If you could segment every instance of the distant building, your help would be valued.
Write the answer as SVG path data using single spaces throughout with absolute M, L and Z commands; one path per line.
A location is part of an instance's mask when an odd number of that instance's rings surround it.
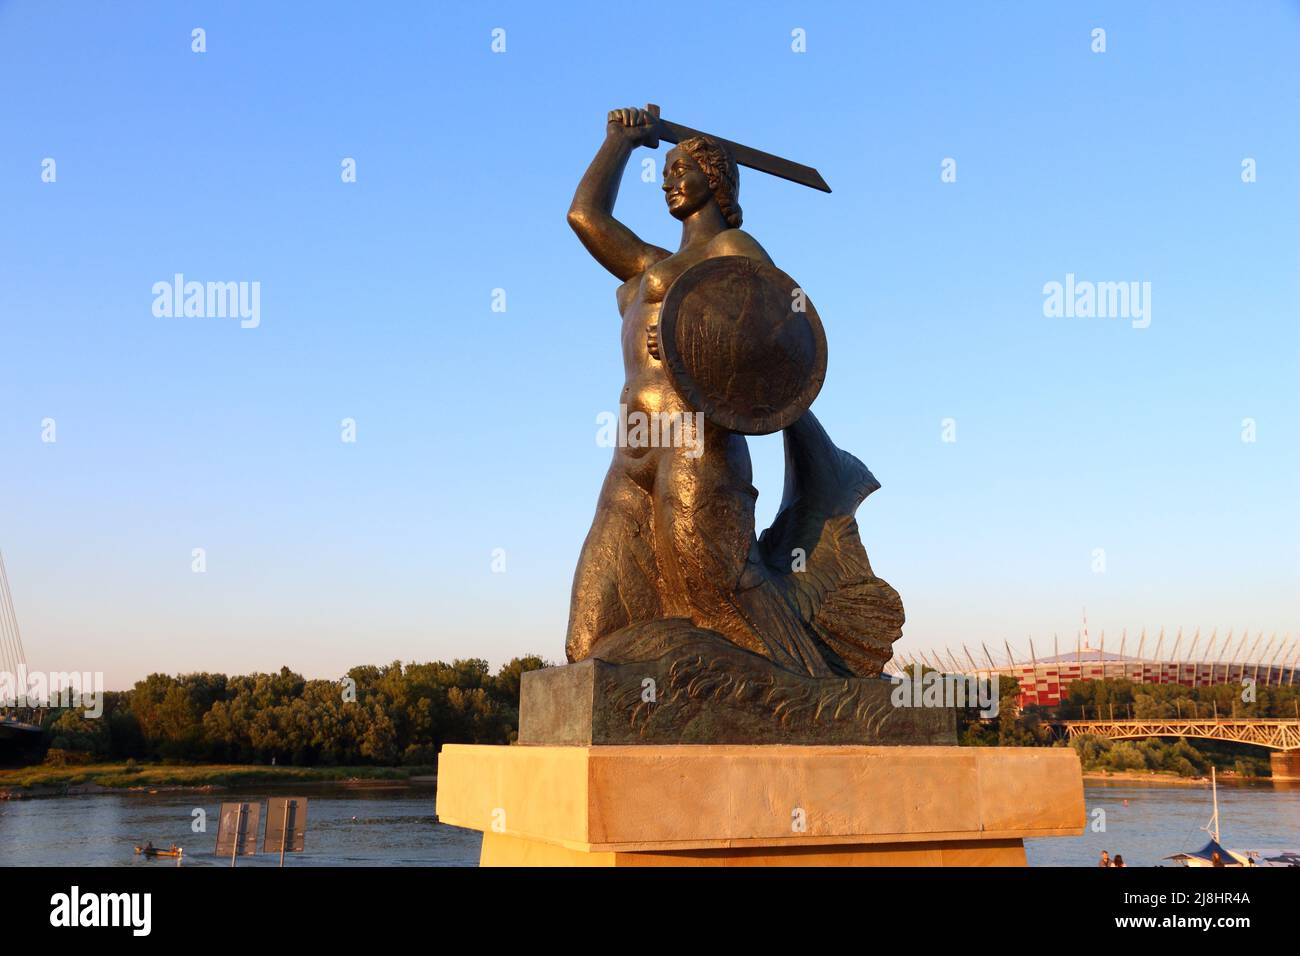
M 1243 653 L 1248 637 L 1234 642 L 1231 635 L 1223 641 L 1218 657 L 1213 654 L 1216 637 L 1212 636 L 1203 655 L 1195 656 L 1199 634 L 1190 642 L 1186 656 L 1178 657 L 1181 634 L 1167 656 L 1162 656 L 1163 634 L 1157 642 L 1154 656 L 1140 655 L 1146 639 L 1139 644 L 1139 656 L 1104 651 L 1104 636 L 1100 648 L 1089 647 L 1084 637 L 1072 652 L 1037 658 L 1031 644 L 1029 654 L 1017 653 L 1007 646 L 1005 656 L 999 663 L 982 644 L 974 655 L 963 646 L 960 654 L 948 650 L 896 656 L 886 672 L 910 671 L 916 663 L 946 672 L 989 677 L 995 674 L 1015 677 L 1020 682 L 1019 704 L 1057 705 L 1067 695 L 1070 682 L 1123 677 L 1135 683 L 1174 683 L 1192 687 L 1241 683 L 1250 679 L 1260 686 L 1295 685 L 1299 641 L 1284 640 L 1274 648 L 1275 636 L 1261 647 L 1262 635 Z

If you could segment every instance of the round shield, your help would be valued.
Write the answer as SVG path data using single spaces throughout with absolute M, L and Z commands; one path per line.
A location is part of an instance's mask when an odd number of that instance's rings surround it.
M 693 408 L 718 425 L 743 434 L 769 434 L 790 425 L 808 409 L 822 386 L 827 366 L 827 347 L 824 332 L 815 308 L 792 279 L 776 267 L 742 256 L 708 258 L 683 272 L 667 290 L 659 320 L 659 351 L 677 392 Z

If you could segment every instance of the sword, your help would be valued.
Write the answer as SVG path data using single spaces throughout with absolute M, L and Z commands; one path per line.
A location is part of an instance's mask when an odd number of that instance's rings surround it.
M 660 139 L 676 144 L 695 136 L 706 136 L 725 145 L 739 165 L 763 172 L 828 193 L 832 191 L 816 169 L 740 144 L 675 123 L 660 118 L 660 107 L 654 104 L 647 104 L 645 110 L 655 118 L 653 141 L 646 144 L 657 149 Z

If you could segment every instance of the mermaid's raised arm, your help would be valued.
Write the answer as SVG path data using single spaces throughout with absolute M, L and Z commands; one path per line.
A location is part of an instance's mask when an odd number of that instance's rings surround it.
M 642 272 L 652 264 L 668 256 L 669 251 L 645 242 L 612 215 L 623 171 L 633 149 L 647 141 L 654 131 L 653 118 L 643 110 L 629 108 L 611 111 L 608 116 L 606 138 L 579 184 L 568 214 L 568 222 L 592 256 L 609 271 L 624 281 Z

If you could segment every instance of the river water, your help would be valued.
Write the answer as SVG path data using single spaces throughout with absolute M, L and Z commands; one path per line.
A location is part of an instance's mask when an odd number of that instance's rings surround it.
M 1213 815 L 1213 805 L 1209 785 L 1199 786 L 1149 784 L 1116 781 L 1101 783 L 1090 782 L 1084 787 L 1088 825 L 1081 837 L 1026 840 L 1026 853 L 1031 866 L 1063 866 L 1096 865 L 1102 850 L 1122 855 L 1126 865 L 1144 867 L 1177 865 L 1162 859 L 1172 853 L 1201 849 L 1210 838 L 1203 828 Z M 1219 784 L 1218 791 L 1220 843 L 1233 850 L 1300 848 L 1300 786 L 1291 784 Z
M 174 859 L 147 860 L 134 854 L 134 846 L 149 841 L 162 848 L 174 842 L 184 849 L 182 866 L 230 866 L 230 859 L 214 854 L 220 803 L 238 801 L 261 802 L 276 796 L 304 796 L 308 799 L 305 853 L 286 854 L 286 866 L 476 866 L 482 837 L 476 832 L 439 824 L 434 821 L 434 789 L 431 784 L 365 785 L 320 785 L 223 790 L 209 793 L 187 792 L 132 793 L 55 797 L 0 802 L 0 865 L 44 865 L 175 866 Z M 278 853 L 240 857 L 236 866 L 278 866 Z M 206 832 L 194 832 L 195 809 L 203 809 Z
M 113 793 L 0 802 L 0 865 L 44 865 L 175 866 L 176 860 L 146 860 L 133 854 L 133 846 L 151 840 L 157 847 L 176 843 L 184 848 L 183 866 L 229 866 L 229 858 L 214 855 L 219 804 L 224 801 L 263 801 L 269 796 L 306 796 L 309 802 L 306 853 L 287 855 L 286 866 L 472 866 L 478 862 L 480 834 L 434 822 L 434 788 L 429 784 L 367 785 L 321 785 L 212 792 Z M 1085 793 L 1090 823 L 1104 821 L 1104 831 L 1088 830 L 1082 837 L 1027 840 L 1028 861 L 1034 866 L 1092 866 L 1102 849 L 1122 854 L 1130 866 L 1156 866 L 1170 853 L 1201 848 L 1207 838 L 1201 828 L 1212 814 L 1209 788 L 1125 783 L 1088 784 Z M 1233 849 L 1300 848 L 1300 788 L 1267 785 L 1219 787 L 1222 842 Z M 277 865 L 277 854 L 239 858 L 237 866 Z M 194 832 L 195 810 L 204 810 L 206 832 Z

